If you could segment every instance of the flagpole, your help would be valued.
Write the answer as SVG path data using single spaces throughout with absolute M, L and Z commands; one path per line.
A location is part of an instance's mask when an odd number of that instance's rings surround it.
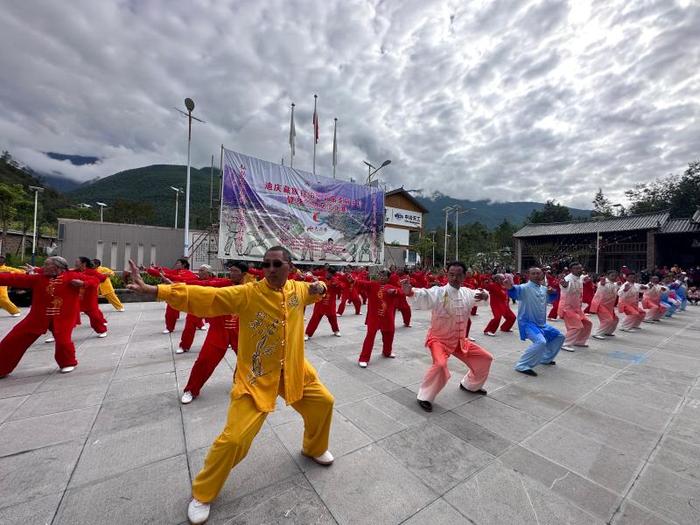
M 316 169 L 316 149 L 317 137 L 316 132 L 318 127 L 317 104 L 317 96 L 315 93 L 314 98 L 314 107 L 313 122 L 314 126 L 313 141 L 313 174 L 316 175 L 315 167 Z
M 336 176 L 337 154 L 337 137 L 336 133 L 337 129 L 337 118 L 334 118 L 334 124 L 333 147 L 333 177 L 335 180 Z
M 294 112 L 295 104 L 291 102 L 291 110 L 290 131 L 289 142 L 291 155 L 290 156 L 290 167 L 293 168 L 293 162 L 295 154 L 295 139 L 296 135 L 294 119 Z

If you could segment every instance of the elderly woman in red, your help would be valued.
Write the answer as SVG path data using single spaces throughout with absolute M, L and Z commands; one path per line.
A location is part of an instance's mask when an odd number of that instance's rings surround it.
M 91 276 L 68 270 L 68 262 L 63 257 L 48 257 L 40 270 L 32 268 L 28 274 L 18 274 L 0 273 L 0 285 L 32 289 L 32 304 L 28 315 L 17 324 L 0 342 L 0 377 L 4 377 L 13 371 L 28 348 L 49 329 L 55 339 L 55 358 L 63 374 L 73 371 L 78 362 L 75 356 L 75 348 L 71 338 L 76 319 L 80 310 L 80 290 L 84 288 L 96 289 L 99 280 Z

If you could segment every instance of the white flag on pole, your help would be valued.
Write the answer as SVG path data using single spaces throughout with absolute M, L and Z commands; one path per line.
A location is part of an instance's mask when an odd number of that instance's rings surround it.
M 332 159 L 333 171 L 333 175 L 335 178 L 335 173 L 338 160 L 337 136 L 337 118 L 334 118 L 334 125 L 333 146 Z
M 295 155 L 295 144 L 296 134 L 294 116 L 294 108 L 296 104 L 292 103 L 291 108 L 292 108 L 291 113 L 290 127 L 289 136 L 289 142 L 291 154 L 292 162 L 293 164 L 293 158 Z

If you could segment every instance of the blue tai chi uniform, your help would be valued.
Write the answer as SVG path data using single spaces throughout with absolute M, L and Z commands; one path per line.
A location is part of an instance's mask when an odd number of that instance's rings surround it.
M 548 299 L 547 294 L 547 287 L 530 281 L 524 284 L 514 285 L 508 292 L 510 297 L 518 301 L 518 312 L 517 321 L 521 340 L 530 340 L 533 344 L 527 348 L 515 366 L 515 370 L 522 371 L 529 370 L 540 364 L 546 364 L 551 362 L 559 352 L 565 339 L 564 335 L 552 326 L 546 323 L 546 311 Z

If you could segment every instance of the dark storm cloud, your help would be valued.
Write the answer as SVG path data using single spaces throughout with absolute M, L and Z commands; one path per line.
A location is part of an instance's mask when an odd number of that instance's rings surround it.
M 80 181 L 151 163 L 183 163 L 186 155 L 186 122 L 174 109 L 188 95 L 198 103 L 194 113 L 208 122 L 194 125 L 193 164 L 206 165 L 221 145 L 273 161 L 288 157 L 289 104 L 296 101 L 297 153 L 294 166 L 311 169 L 313 93 L 318 93 L 321 131 L 317 162 L 320 173 L 330 173 L 333 117 L 339 117 L 339 177 L 360 179 L 367 175 L 362 160 L 393 163 L 381 172 L 387 184 L 441 191 L 456 197 L 519 200 L 556 198 L 570 205 L 587 206 L 600 185 L 616 202 L 631 185 L 682 170 L 700 151 L 699 87 L 700 53 L 700 6 L 692 1 L 549 1 L 499 0 L 494 2 L 322 0 L 247 2 L 106 1 L 44 2 L 30 0 L 6 3 L 1 21 L 0 146 L 40 171 L 60 171 Z M 75 166 L 68 160 L 50 159 L 45 151 L 101 158 L 100 163 Z

